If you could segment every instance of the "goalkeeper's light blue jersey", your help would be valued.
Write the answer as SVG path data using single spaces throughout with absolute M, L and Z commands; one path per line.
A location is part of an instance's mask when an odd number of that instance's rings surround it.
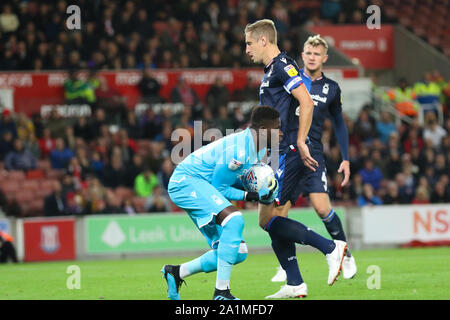
M 259 161 L 265 156 L 266 147 L 257 153 L 250 128 L 248 128 L 243 131 L 226 136 L 199 149 L 187 156 L 176 168 L 170 180 L 174 181 L 178 181 L 185 176 L 190 176 L 203 179 L 208 182 L 213 186 L 228 200 L 244 200 L 244 192 L 242 189 L 242 184 L 240 178 L 251 166 Z

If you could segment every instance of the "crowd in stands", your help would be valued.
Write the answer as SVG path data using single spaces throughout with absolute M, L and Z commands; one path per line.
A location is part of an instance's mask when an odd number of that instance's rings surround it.
M 224 134 L 227 128 L 245 128 L 249 117 L 238 107 L 231 111 L 227 108 L 228 101 L 253 101 L 258 99 L 258 89 L 249 82 L 241 91 L 229 92 L 218 77 L 204 98 L 200 98 L 181 76 L 168 101 L 183 103 L 183 112 L 174 114 L 169 108 L 157 113 L 151 106 L 164 100 L 159 95 L 160 85 L 150 74 L 155 68 L 240 67 L 253 65 L 244 54 L 244 28 L 247 23 L 263 18 L 274 19 L 279 35 L 280 48 L 292 56 L 298 56 L 300 43 L 296 42 L 295 29 L 302 26 L 327 22 L 361 24 L 365 19 L 367 5 L 382 5 L 382 0 L 336 1 L 214 1 L 197 0 L 171 1 L 79 1 L 83 29 L 68 31 L 65 25 L 67 1 L 36 1 L 4 0 L 0 6 L 0 70 L 69 70 L 69 77 L 64 84 L 65 99 L 71 103 L 87 103 L 92 107 L 93 117 L 64 118 L 54 109 L 48 117 L 32 116 L 0 109 L 0 187 L 13 172 L 24 171 L 28 175 L 43 168 L 56 179 L 51 180 L 51 194 L 47 194 L 41 208 L 42 214 L 55 215 L 110 213 L 167 212 L 175 209 L 167 197 L 167 185 L 175 165 L 170 156 L 176 142 L 170 140 L 174 129 L 183 128 L 193 133 L 193 120 L 203 120 L 202 130 L 218 127 Z M 346 118 L 350 143 L 351 180 L 349 186 L 341 188 L 342 175 L 337 172 L 341 159 L 331 123 L 326 120 L 323 135 L 324 150 L 327 160 L 329 192 L 333 201 L 348 205 L 365 205 L 450 202 L 449 166 L 450 162 L 450 124 L 449 109 L 450 85 L 432 71 L 424 76 L 424 81 L 410 85 L 403 79 L 383 96 L 384 101 L 393 104 L 398 112 L 411 118 L 410 122 L 395 122 L 391 114 L 385 111 L 374 118 L 373 106 L 369 105 L 361 111 L 357 119 Z M 125 98 L 98 75 L 95 70 L 141 68 L 144 75 L 138 85 L 143 101 L 151 107 L 140 115 L 125 106 Z M 2 190 L 0 194 L 0 207 L 9 215 L 26 216 L 19 201 Z M 418 121 L 418 111 L 421 105 L 437 102 L 443 105 L 444 118 L 442 123 L 434 110 L 425 114 L 424 124 Z M 80 79 L 77 72 L 80 68 L 92 70 L 86 80 Z M 308 205 L 302 197 L 296 205 Z
M 73 3 L 63 0 L 39 1 L 3 0 L 0 7 L 0 70 L 53 70 L 79 68 L 112 69 L 148 68 L 233 67 L 250 66 L 251 62 L 244 54 L 244 29 L 246 24 L 262 18 L 270 18 L 275 22 L 279 35 L 281 49 L 297 56 L 300 46 L 295 35 L 298 27 L 311 24 L 336 23 L 361 24 L 367 18 L 366 7 L 371 4 L 383 5 L 381 0 L 337 1 L 241 1 L 236 0 L 220 1 L 193 0 L 171 1 L 163 0 L 141 1 L 77 1 Z M 79 4 L 81 15 L 81 30 L 67 30 L 66 20 L 69 16 L 65 11 L 70 4 Z M 389 22 L 386 15 L 382 15 L 382 22 Z
M 48 161 L 52 170 L 59 170 L 58 180 L 54 182 L 52 194 L 45 199 L 44 210 L 47 214 L 70 214 L 159 212 L 170 211 L 174 209 L 167 195 L 167 184 L 175 165 L 171 156 L 174 146 L 181 141 L 171 141 L 171 134 L 175 129 L 184 128 L 194 136 L 194 120 L 202 120 L 202 130 L 218 128 L 225 134 L 227 129 L 245 128 L 249 119 L 239 108 L 229 111 L 225 105 L 231 99 L 245 98 L 247 94 L 257 92 L 257 88 L 247 86 L 238 92 L 224 92 L 220 79 L 210 87 L 204 99 L 200 99 L 184 80 L 172 90 L 172 99 L 183 102 L 184 109 L 176 115 L 168 108 L 158 113 L 151 107 L 141 114 L 137 114 L 133 109 L 126 110 L 118 109 L 105 112 L 104 108 L 92 104 L 94 112 L 93 117 L 64 118 L 54 109 L 46 119 L 36 115 L 29 119 L 24 113 L 12 114 L 7 108 L 2 111 L 0 122 L 0 160 L 5 170 L 10 171 L 22 170 L 29 171 L 36 169 L 41 161 Z M 341 159 L 331 122 L 326 119 L 322 140 L 327 161 L 329 193 L 334 202 L 346 205 L 410 204 L 450 202 L 449 164 L 450 160 L 450 143 L 449 90 L 439 78 L 429 79 L 428 87 L 439 87 L 437 99 L 444 104 L 444 123 L 439 123 L 436 111 L 430 111 L 425 114 L 424 126 L 420 124 L 417 116 L 410 115 L 409 121 L 395 122 L 391 113 L 383 110 L 379 117 L 374 117 L 373 106 L 369 105 L 362 109 L 356 120 L 345 116 L 349 135 L 349 152 L 352 174 L 349 186 L 341 187 L 343 175 L 337 173 Z M 84 82 L 78 79 L 80 88 L 91 88 L 90 83 L 102 82 L 93 75 Z M 132 197 L 141 197 L 145 203 L 142 209 L 136 210 Z M 126 196 L 117 198 L 113 192 L 119 189 L 127 189 Z M 407 86 L 390 89 L 394 91 L 416 92 Z M 153 83 L 154 79 L 149 77 L 139 82 L 138 87 L 147 86 L 141 82 Z M 192 94 L 178 96 L 180 88 Z M 297 205 L 307 205 L 307 201 L 302 197 Z M 149 101 L 161 101 L 160 97 L 156 94 Z M 12 206 L 11 211 L 17 213 L 17 207 Z M 387 99 L 393 99 L 388 90 Z M 94 91 L 93 100 L 98 101 Z

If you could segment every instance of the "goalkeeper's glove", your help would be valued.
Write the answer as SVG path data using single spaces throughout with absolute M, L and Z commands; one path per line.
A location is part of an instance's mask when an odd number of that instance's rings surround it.
M 245 201 L 258 201 L 261 203 L 265 204 L 269 204 L 273 202 L 277 196 L 278 194 L 278 183 L 276 179 L 274 179 L 268 187 L 264 187 L 259 190 L 259 192 L 246 192 L 245 195 Z

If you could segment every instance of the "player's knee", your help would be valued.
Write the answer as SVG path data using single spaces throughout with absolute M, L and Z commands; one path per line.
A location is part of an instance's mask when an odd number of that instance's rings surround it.
M 237 234 L 242 235 L 243 230 L 245 222 L 240 211 L 235 211 L 227 216 L 221 223 L 221 226 L 229 230 L 232 230 L 234 234 Z
M 315 210 L 320 217 L 323 218 L 327 216 L 330 212 L 330 208 L 329 208 L 326 206 L 317 206 L 315 209 Z
M 248 254 L 248 249 L 246 244 L 243 240 L 240 245 L 238 253 L 235 264 L 238 264 L 242 262 L 247 258 Z

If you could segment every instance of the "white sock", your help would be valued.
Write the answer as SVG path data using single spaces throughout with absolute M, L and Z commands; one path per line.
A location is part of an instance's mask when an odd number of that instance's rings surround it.
M 189 270 L 186 265 L 186 263 L 182 263 L 184 264 L 181 264 L 180 269 L 180 274 L 179 274 L 181 279 L 183 279 L 188 276 L 191 275 L 191 274 Z
M 230 280 L 223 280 L 217 279 L 216 282 L 216 289 L 223 290 L 231 289 L 230 288 Z

